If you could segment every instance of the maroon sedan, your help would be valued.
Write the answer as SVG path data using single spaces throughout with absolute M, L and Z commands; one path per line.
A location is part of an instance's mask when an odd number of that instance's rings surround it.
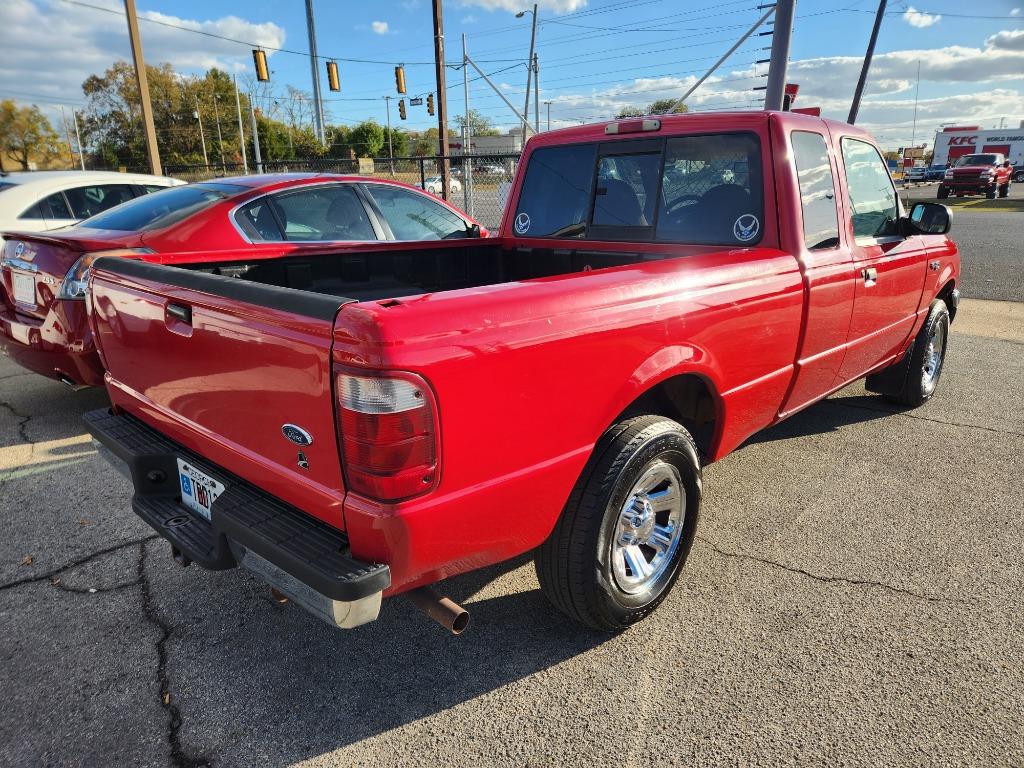
M 226 179 L 171 188 L 130 201 L 68 228 L 41 233 L 7 233 L 0 264 L 0 350 L 26 368 L 74 386 L 103 384 L 103 368 L 94 347 L 86 315 L 89 264 L 98 256 L 117 255 L 165 264 L 218 260 L 226 263 L 286 255 L 337 254 L 356 244 L 361 252 L 373 249 L 373 243 L 428 241 L 452 238 L 485 237 L 489 233 L 461 211 L 426 193 L 401 183 L 360 177 L 314 174 L 277 174 Z

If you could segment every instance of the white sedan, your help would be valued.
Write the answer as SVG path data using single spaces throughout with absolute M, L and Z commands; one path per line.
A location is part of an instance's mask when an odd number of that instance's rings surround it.
M 38 171 L 0 174 L 0 230 L 42 231 L 70 225 L 127 201 L 156 190 L 184 184 L 181 180 L 142 174 L 132 174 L 104 171 Z
M 427 192 L 436 196 L 441 196 L 442 186 L 442 177 L 439 175 L 426 178 L 424 183 L 418 185 Z M 454 178 L 450 178 L 449 189 L 450 193 L 462 191 L 462 185 L 460 181 Z

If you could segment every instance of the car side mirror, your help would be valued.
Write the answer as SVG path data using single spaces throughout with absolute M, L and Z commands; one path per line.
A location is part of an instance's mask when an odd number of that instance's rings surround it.
M 472 238 L 482 238 L 481 228 L 478 223 L 473 223 L 467 226 L 467 237 Z
M 905 221 L 910 234 L 922 234 L 939 235 L 948 233 L 952 223 L 952 213 L 949 207 L 941 204 L 928 202 L 917 202 L 912 206 L 909 217 Z

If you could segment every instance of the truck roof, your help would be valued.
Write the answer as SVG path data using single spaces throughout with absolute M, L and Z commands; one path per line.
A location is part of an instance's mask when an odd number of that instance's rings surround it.
M 809 130 L 820 130 L 822 126 L 828 126 L 831 130 L 868 136 L 862 129 L 844 122 L 793 112 L 757 110 L 743 111 L 720 111 L 624 118 L 549 131 L 530 137 L 529 144 L 533 147 L 617 138 L 621 136 L 636 138 L 645 136 L 651 138 L 680 131 L 690 131 L 694 129 L 722 130 L 757 126 L 765 123 L 773 116 L 794 127 L 802 126 Z M 615 123 L 621 123 L 641 119 L 657 119 L 661 121 L 661 129 L 657 131 L 610 135 L 605 133 L 606 126 Z

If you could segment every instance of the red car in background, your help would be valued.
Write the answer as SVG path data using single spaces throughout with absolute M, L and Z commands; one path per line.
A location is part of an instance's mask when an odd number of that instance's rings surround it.
M 99 256 L 120 256 L 163 264 L 216 261 L 225 263 L 310 254 L 339 255 L 356 243 L 360 252 L 397 241 L 436 246 L 436 240 L 488 236 L 488 232 L 461 211 L 413 187 L 396 182 L 359 177 L 316 174 L 275 174 L 226 179 L 172 188 L 128 202 L 71 227 L 43 233 L 3 232 L 6 241 L 0 260 L 0 351 L 30 370 L 57 379 L 73 387 L 103 384 L 103 371 L 87 321 L 85 304 L 90 264 Z M 292 287 L 302 288 L 302 274 L 295 274 Z

